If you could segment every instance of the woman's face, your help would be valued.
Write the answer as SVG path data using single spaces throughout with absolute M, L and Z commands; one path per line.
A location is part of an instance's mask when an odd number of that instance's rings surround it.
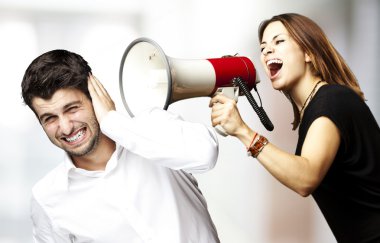
M 307 62 L 311 62 L 309 56 L 302 51 L 298 45 L 289 34 L 287 30 L 280 21 L 276 21 L 269 24 L 265 29 L 263 33 L 262 41 L 260 46 L 261 50 L 261 60 L 267 75 L 271 81 L 274 89 L 279 90 L 288 91 L 293 88 L 296 84 L 306 76 L 307 68 Z

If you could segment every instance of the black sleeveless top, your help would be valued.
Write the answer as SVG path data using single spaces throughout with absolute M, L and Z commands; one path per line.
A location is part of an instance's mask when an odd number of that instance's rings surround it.
M 361 98 L 352 90 L 345 86 L 329 84 L 321 87 L 317 92 L 305 110 L 304 116 L 299 128 L 299 138 L 295 155 L 300 155 L 303 143 L 309 128 L 313 121 L 322 116 L 329 118 L 337 127 L 340 131 L 341 143 L 336 156 L 328 172 L 316 190 L 312 194 L 338 242 L 380 242 L 380 129 L 374 117 L 369 108 Z

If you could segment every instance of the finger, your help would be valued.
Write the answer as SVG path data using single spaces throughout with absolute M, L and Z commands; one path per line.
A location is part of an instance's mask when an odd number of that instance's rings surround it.
M 216 102 L 215 101 L 214 98 L 210 99 L 209 104 L 210 109 L 212 106 L 213 108 L 213 106 Z
M 91 99 L 92 97 L 93 102 L 95 101 L 99 102 L 101 98 L 101 96 L 98 85 L 92 75 L 91 74 L 88 78 L 88 89 L 90 93 Z
M 96 85 L 96 87 L 100 94 L 103 94 L 108 96 L 108 92 L 107 91 L 101 82 L 94 76 L 93 75 L 93 79 Z
M 212 126 L 220 125 L 222 121 L 222 118 L 219 116 L 211 116 L 211 120 Z
M 214 112 L 222 113 L 228 115 L 229 115 L 235 112 L 236 109 L 237 111 L 236 103 L 232 102 L 234 101 L 230 101 L 224 104 L 218 103 L 216 103 L 212 106 L 211 111 Z
M 91 96 L 92 97 L 94 96 L 96 91 L 95 90 L 93 83 L 90 76 L 88 78 L 88 89 Z
M 227 121 L 229 116 L 229 114 L 228 110 L 222 109 L 215 109 L 217 110 L 213 110 L 210 117 L 213 124 L 219 124 L 223 122 L 223 123 Z
M 215 95 L 217 96 L 212 97 L 209 103 L 209 107 L 213 107 L 214 104 L 218 103 L 222 103 L 220 97 L 220 95 Z
M 233 102 L 231 103 L 236 103 L 236 101 L 234 99 L 230 98 L 223 94 L 217 94 L 219 95 L 215 95 L 210 101 L 210 102 L 209 106 L 212 107 L 215 103 L 219 103 L 223 104 Z
M 212 107 L 211 108 L 212 111 L 220 110 L 224 108 L 226 106 L 224 104 L 218 103 L 214 103 Z
M 107 91 L 102 84 L 96 77 L 91 74 L 89 77 L 89 79 L 90 87 L 91 85 L 94 92 L 94 96 L 95 95 L 104 102 L 105 101 L 109 100 L 110 102 L 112 99 L 110 95 L 109 95 Z
M 219 125 L 223 126 L 229 122 L 228 116 L 227 116 L 224 114 L 219 114 L 221 115 L 217 115 L 211 118 L 212 125 L 214 126 Z
M 98 79 L 96 79 L 96 77 L 92 75 L 90 75 L 90 78 L 89 76 L 92 85 L 94 89 L 94 90 L 98 96 L 102 95 L 102 93 L 104 93 L 102 86 L 102 85 Z

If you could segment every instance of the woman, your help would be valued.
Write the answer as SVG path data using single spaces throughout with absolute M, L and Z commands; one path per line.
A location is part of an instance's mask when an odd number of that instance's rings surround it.
M 238 138 L 246 146 L 249 153 L 254 157 L 279 181 L 302 196 L 312 195 L 320 208 L 338 242 L 380 242 L 380 128 L 364 100 L 364 96 L 355 77 L 343 59 L 329 41 L 318 25 L 307 17 L 297 14 L 282 14 L 262 22 L 259 28 L 259 38 L 261 45 L 261 61 L 274 89 L 282 91 L 290 101 L 293 107 L 294 115 L 293 129 L 299 128 L 299 138 L 295 155 L 287 153 L 268 141 L 264 136 L 258 134 L 243 121 L 236 106 L 236 102 L 222 95 L 215 96 L 210 102 L 212 109 L 211 119 L 214 126 L 221 125 L 227 133 Z

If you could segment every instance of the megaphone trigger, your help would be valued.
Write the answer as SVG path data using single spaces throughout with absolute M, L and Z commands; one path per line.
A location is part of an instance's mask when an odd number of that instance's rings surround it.
M 216 91 L 214 95 L 222 94 L 226 96 L 231 99 L 233 99 L 237 102 L 238 102 L 239 92 L 239 87 L 234 86 L 232 87 L 219 87 Z

